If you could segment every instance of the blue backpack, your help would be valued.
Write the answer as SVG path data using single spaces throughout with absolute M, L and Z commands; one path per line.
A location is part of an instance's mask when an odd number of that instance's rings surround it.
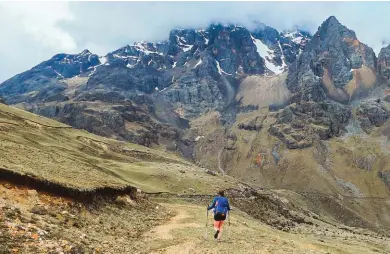
M 220 196 L 215 198 L 214 199 L 212 204 L 209 208 L 209 210 L 213 208 L 215 208 L 214 211 L 214 213 L 218 213 L 225 214 L 225 216 L 230 209 L 229 203 L 227 198 L 225 197 Z

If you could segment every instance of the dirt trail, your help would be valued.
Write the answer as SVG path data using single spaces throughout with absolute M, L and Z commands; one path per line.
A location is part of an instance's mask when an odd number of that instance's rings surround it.
M 282 232 L 271 228 L 253 219 L 244 213 L 239 211 L 233 211 L 231 219 L 231 228 L 226 223 L 222 237 L 222 242 L 218 243 L 213 239 L 212 216 L 209 215 L 208 239 L 205 239 L 205 214 L 204 207 L 188 204 L 160 204 L 170 211 L 174 211 L 176 215 L 166 222 L 152 229 L 144 234 L 138 245 L 138 253 L 168 254 L 205 253 L 314 253 L 387 253 L 389 246 L 384 243 L 376 242 L 366 239 L 353 238 L 347 239 L 340 230 L 340 237 L 326 237 L 304 232 L 297 234 Z
M 188 214 L 182 207 L 178 206 L 176 207 L 177 215 L 173 217 L 165 224 L 156 227 L 148 232 L 144 234 L 144 236 L 147 240 L 164 239 L 173 239 L 173 235 L 172 237 L 171 232 L 173 230 L 187 228 L 201 227 L 202 226 L 196 223 L 186 222 L 184 221 L 190 217 Z

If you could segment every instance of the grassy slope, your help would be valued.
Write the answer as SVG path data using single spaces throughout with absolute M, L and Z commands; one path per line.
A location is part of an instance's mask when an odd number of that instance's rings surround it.
M 86 191 L 104 187 L 111 187 L 120 189 L 129 186 L 133 186 L 148 192 L 157 192 L 164 191 L 178 193 L 214 193 L 216 186 L 222 187 L 232 186 L 235 182 L 231 177 L 217 177 L 207 174 L 201 169 L 196 167 L 175 155 L 162 152 L 133 144 L 112 140 L 88 133 L 85 131 L 73 129 L 68 126 L 55 121 L 32 114 L 15 108 L 0 104 L 0 168 L 4 168 L 21 174 L 25 174 L 76 189 Z

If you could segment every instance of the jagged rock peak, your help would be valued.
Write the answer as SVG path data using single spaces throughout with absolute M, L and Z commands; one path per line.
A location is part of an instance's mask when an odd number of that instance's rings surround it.
M 332 25 L 341 25 L 341 24 L 335 16 L 331 16 L 327 18 L 323 23 L 323 24 Z
M 348 37 L 352 39 L 356 39 L 356 35 L 355 32 L 349 29 L 345 26 L 340 23 L 335 16 L 331 16 L 326 20 L 325 20 L 319 28 L 317 33 L 316 33 L 314 37 L 317 35 L 317 36 L 322 37 L 330 35 L 334 35 L 336 32 L 339 36 L 344 37 Z
M 84 49 L 80 54 L 81 55 L 93 54 L 87 49 Z

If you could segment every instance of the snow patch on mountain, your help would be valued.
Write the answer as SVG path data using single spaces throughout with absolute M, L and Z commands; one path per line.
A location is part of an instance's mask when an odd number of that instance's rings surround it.
M 163 55 L 162 53 L 157 51 L 158 50 L 152 51 L 148 49 L 146 44 L 142 42 L 138 42 L 134 44 L 134 48 L 135 47 L 140 51 L 144 53 L 145 55 L 154 54 Z M 154 45 L 153 45 L 154 47 L 156 46 Z
M 98 58 L 100 59 L 99 60 L 101 64 L 102 65 L 106 63 L 107 63 L 107 57 L 103 56 Z
M 273 63 L 272 60 L 274 57 L 274 51 L 268 48 L 261 40 L 257 39 L 255 39 L 252 35 L 252 39 L 255 45 L 256 45 L 257 51 L 261 57 L 265 60 L 265 63 L 266 67 L 274 73 L 277 74 L 279 74 L 283 72 L 285 67 L 285 65 L 284 61 L 282 66 L 278 66 Z
M 180 37 L 176 35 L 176 40 L 179 46 L 183 51 L 184 52 L 190 51 L 192 49 L 193 45 L 186 44 L 186 42 L 184 38 L 185 37 Z
M 219 60 L 216 60 L 217 68 L 219 73 L 222 74 L 229 75 L 233 75 L 231 74 L 230 74 L 224 71 L 221 67 L 219 62 L 217 61 Z
M 280 34 L 286 38 L 290 39 L 293 43 L 300 45 L 305 45 L 308 39 L 307 34 L 305 34 L 297 29 L 293 29 L 295 30 L 291 30 L 283 32 Z
M 186 52 L 191 50 L 193 46 L 194 45 L 182 45 L 183 49 L 182 47 L 183 52 Z
M 64 77 L 62 74 L 55 70 L 51 67 L 56 74 L 61 78 L 65 78 Z
M 194 69 L 202 63 L 202 62 L 201 58 L 194 67 Z

